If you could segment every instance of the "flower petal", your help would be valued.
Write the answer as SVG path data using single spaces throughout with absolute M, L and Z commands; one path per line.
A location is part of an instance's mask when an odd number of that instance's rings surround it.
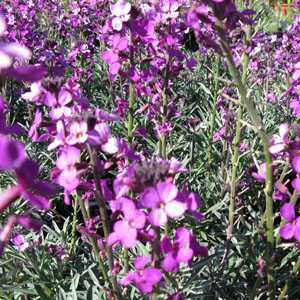
M 281 207 L 280 212 L 281 217 L 285 219 L 286 221 L 291 222 L 295 219 L 295 210 L 294 205 L 290 203 L 286 203 Z
M 174 184 L 165 182 L 162 182 L 157 184 L 157 190 L 160 197 L 163 201 L 164 202 L 169 202 L 175 199 L 177 195 L 178 191 L 176 186 Z
M 136 269 L 141 270 L 145 268 L 149 263 L 150 265 L 151 259 L 151 257 L 147 256 L 140 256 L 136 258 L 134 262 L 134 265 Z
M 150 214 L 149 216 L 149 220 L 152 225 L 160 227 L 161 226 L 165 225 L 167 222 L 167 216 L 164 210 L 162 209 L 153 209 Z
M 293 224 L 289 223 L 288 223 L 284 225 L 280 228 L 279 233 L 281 237 L 287 240 L 292 238 L 294 236 L 295 228 Z
M 186 204 L 182 202 L 174 200 L 175 201 L 168 202 L 165 207 L 165 210 L 168 216 L 172 218 L 177 218 L 183 215 L 187 208 Z
M 151 187 L 152 188 L 147 188 L 144 192 L 140 200 L 141 205 L 146 208 L 153 208 L 157 207 L 157 206 L 160 202 L 160 198 L 157 192 L 157 190 Z
M 297 157 L 294 157 L 292 161 L 292 165 L 296 172 L 299 173 L 300 173 L 300 156 L 295 156 Z
M 163 260 L 162 264 L 162 268 L 167 272 L 177 272 L 178 270 L 178 263 L 171 253 L 170 253 L 166 255 L 166 256 Z
M 296 220 L 295 227 L 294 236 L 296 240 L 300 242 L 300 218 L 299 216 Z

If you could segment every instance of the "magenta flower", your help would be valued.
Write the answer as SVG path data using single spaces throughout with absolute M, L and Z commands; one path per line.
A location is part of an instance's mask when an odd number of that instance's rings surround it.
M 300 103 L 298 99 L 295 99 L 291 101 L 290 106 L 290 107 L 293 111 L 293 115 L 297 116 L 298 118 L 300 115 Z
M 95 125 L 94 129 L 89 131 L 88 134 L 88 143 L 95 146 L 99 145 L 103 151 L 109 154 L 114 154 L 118 152 L 120 147 L 118 139 L 112 136 L 110 130 L 109 126 L 105 123 L 99 123 Z
M 25 228 L 26 229 L 31 230 L 38 231 L 41 229 L 42 225 L 41 221 L 34 219 L 30 216 L 26 215 L 21 215 L 19 216 L 13 215 L 8 218 L 8 220 L 6 224 L 0 233 L 0 255 L 2 255 L 5 247 L 8 243 L 10 239 L 14 226 L 18 224 Z
M 50 151 L 53 150 L 58 147 L 62 145 L 66 144 L 65 128 L 64 124 L 62 120 L 59 120 L 56 124 L 56 129 L 57 133 L 52 143 L 50 143 L 47 149 Z
M 149 220 L 152 225 L 158 226 L 162 226 L 167 223 L 168 217 L 173 218 L 177 218 L 183 215 L 187 208 L 186 204 L 180 201 L 176 200 L 177 195 L 178 191 L 175 185 L 171 183 L 164 182 L 160 182 L 153 188 L 147 188 L 141 198 L 141 205 L 147 208 L 152 208 L 151 212 L 149 216 Z
M 89 131 L 89 138 L 88 142 L 93 145 L 99 145 L 107 143 L 108 140 L 110 136 L 111 132 L 110 133 L 110 128 L 106 123 L 102 122 L 95 125 L 94 129 Z
M 126 286 L 130 284 L 134 285 L 139 289 L 141 293 L 146 294 L 150 294 L 153 290 L 154 286 L 160 282 L 162 278 L 162 274 L 160 270 L 156 268 L 148 267 L 149 268 L 145 267 L 151 262 L 151 257 L 141 256 L 135 259 L 134 264 L 134 265 L 137 270 L 138 271 L 130 271 L 125 277 L 121 279 L 120 283 Z
M 48 210 L 51 206 L 51 205 L 46 197 L 52 195 L 54 191 L 53 186 L 46 182 L 37 179 L 38 172 L 38 168 L 36 163 L 27 159 L 25 159 L 21 165 L 21 166 L 16 169 L 15 170 L 17 178 L 17 184 L 11 187 L 0 195 L 0 211 L 2 211 L 11 205 L 10 204 L 16 200 L 20 197 L 22 197 L 33 205 L 39 209 Z
M 46 91 L 43 87 L 41 82 L 39 81 L 37 82 L 33 82 L 30 87 L 30 91 L 23 94 L 22 93 L 22 98 L 28 101 L 31 101 L 37 104 L 41 104 L 42 102 L 42 96 Z
M 300 61 L 294 65 L 294 72 L 292 76 L 293 80 L 296 81 L 300 79 Z
M 15 217 L 14 215 L 9 217 L 7 222 L 5 226 L 2 229 L 0 233 L 0 257 L 3 253 L 4 249 L 8 243 L 8 242 L 10 239 L 11 234 L 14 227 L 17 222 L 16 215 Z
M 130 3 L 123 0 L 119 0 L 119 1 L 112 5 L 111 4 L 110 10 L 113 16 L 114 16 L 112 20 L 112 25 L 113 29 L 117 31 L 121 31 L 123 26 L 123 23 L 128 21 L 130 17 L 131 4 Z
M 12 241 L 13 245 L 15 246 L 17 250 L 21 252 L 26 250 L 29 246 L 29 245 L 28 241 L 27 243 L 23 235 L 19 234 L 18 234 L 14 236 L 11 241 Z
M 197 220 L 201 222 L 204 218 L 203 214 L 198 211 L 199 207 L 200 209 L 202 205 L 200 197 L 196 194 L 197 193 L 191 192 L 189 193 L 186 188 L 183 191 L 178 194 L 178 199 L 183 202 L 186 203 L 187 207 L 187 211 Z
M 66 140 L 69 145 L 81 144 L 86 142 L 88 138 L 88 127 L 86 122 L 82 121 L 80 122 L 73 122 L 70 127 L 70 133 Z
M 19 58 L 17 59 L 29 60 L 31 57 L 31 53 L 29 49 L 16 43 L 0 43 L 0 71 L 4 70 L 2 69 L 7 69 L 12 66 L 14 59 Z M 3 36 L 6 30 L 6 24 L 3 17 L 1 15 L 0 18 L 0 37 Z
M 300 241 L 300 217 L 296 217 L 294 205 L 290 203 L 286 203 L 281 207 L 280 212 L 281 217 L 287 222 L 287 223 L 282 226 L 279 231 L 280 236 L 285 239 L 288 240 L 294 238 L 298 241 Z
M 289 128 L 288 124 L 281 124 L 279 127 L 279 135 L 274 137 L 272 141 L 272 145 L 269 148 L 270 153 L 275 154 L 282 152 L 287 146 L 289 142 L 288 134 L 289 132 Z
M 130 248 L 136 246 L 137 240 L 138 230 L 143 229 L 145 225 L 146 219 L 145 214 L 141 211 L 136 209 L 135 203 L 131 200 L 126 198 L 122 198 L 120 205 L 120 210 L 123 212 L 124 216 L 122 220 L 118 221 L 114 224 L 114 232 L 110 234 L 108 240 L 108 244 L 111 245 L 119 241 L 126 248 Z
M 12 170 L 17 168 L 24 162 L 25 158 L 25 153 L 24 146 L 22 143 L 11 140 L 8 136 L 0 135 L 0 151 L 1 155 L 0 166 L 0 170 L 5 171 Z
M 252 172 L 252 176 L 260 183 L 263 183 L 265 181 L 266 175 L 266 163 L 262 163 L 262 164 L 256 166 L 257 170 L 256 172 Z
M 72 97 L 71 93 L 70 93 L 64 89 L 61 89 L 56 100 L 56 102 L 55 106 L 49 114 L 53 120 L 58 120 L 62 118 L 66 118 L 70 117 L 72 113 L 71 108 L 66 105 L 72 101 Z
M 120 59 L 118 53 L 117 53 L 113 50 L 107 50 L 102 53 L 101 57 L 103 60 L 103 61 L 107 63 L 109 67 L 109 72 L 112 76 L 117 75 L 121 67 Z
M 181 227 L 176 230 L 175 238 L 173 244 L 166 235 L 161 242 L 161 248 L 162 252 L 166 254 L 165 258 L 163 260 L 162 265 L 163 269 L 167 272 L 177 272 L 179 268 L 180 263 L 189 264 L 194 257 L 198 256 L 207 257 L 208 253 L 207 247 L 199 245 L 190 232 L 186 228 Z
M 119 142 L 117 138 L 113 137 L 109 137 L 109 138 L 105 144 L 103 144 L 101 148 L 102 150 L 103 151 L 109 154 L 116 154 L 119 150 Z
M 300 156 L 295 156 L 292 160 L 292 165 L 294 169 L 297 173 L 298 174 L 300 174 Z
M 165 21 L 169 19 L 174 19 L 178 17 L 179 13 L 178 8 L 179 10 L 179 3 L 175 0 L 161 0 L 160 2 L 160 6 L 162 13 L 162 21 Z
M 26 159 L 19 168 L 15 170 L 18 182 L 16 187 L 19 187 L 20 191 L 20 196 L 21 196 L 28 201 L 34 206 L 38 208 L 38 209 L 47 210 L 51 207 L 48 197 L 53 195 L 55 191 L 54 186 L 46 181 L 42 181 L 38 179 L 39 168 L 36 162 Z
M 35 142 L 39 141 L 38 127 L 39 128 L 41 126 L 42 122 L 42 114 L 38 109 L 35 114 L 34 120 L 32 124 L 28 134 L 30 138 L 31 138 L 33 142 Z
M 72 147 L 68 147 L 63 149 L 59 157 L 56 162 L 56 166 L 61 172 L 59 175 L 57 180 L 60 185 L 64 187 L 67 191 L 73 191 L 78 186 L 79 182 L 79 180 L 77 174 L 77 170 L 75 165 L 80 157 L 80 151 L 78 148 Z

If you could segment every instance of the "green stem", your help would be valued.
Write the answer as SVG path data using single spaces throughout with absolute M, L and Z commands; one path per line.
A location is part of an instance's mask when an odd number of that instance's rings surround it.
M 264 191 L 266 199 L 266 209 L 265 213 L 266 219 L 267 250 L 266 252 L 267 272 L 267 276 L 269 288 L 269 299 L 275 299 L 275 283 L 273 266 L 272 257 L 274 245 L 273 211 L 272 188 L 273 184 L 272 163 L 272 157 L 269 151 L 269 141 L 260 116 L 256 110 L 255 103 L 247 94 L 247 89 L 243 81 L 240 73 L 234 62 L 232 54 L 228 43 L 226 37 L 222 22 L 219 20 L 216 27 L 217 32 L 220 38 L 220 44 L 222 51 L 225 56 L 230 74 L 232 77 L 237 87 L 241 101 L 245 108 L 253 124 L 256 128 L 260 137 L 263 147 L 266 165 L 266 172 L 265 187 Z
M 230 186 L 231 188 L 230 193 L 229 216 L 229 226 L 227 232 L 227 240 L 231 240 L 232 236 L 234 223 L 235 203 L 236 199 L 237 181 L 237 175 L 239 160 L 239 145 L 241 141 L 241 122 L 243 114 L 243 107 L 244 103 L 241 97 L 237 113 L 236 124 L 235 128 L 236 128 L 235 136 L 233 142 L 232 166 L 231 175 L 231 182 Z M 246 85 L 247 74 L 248 70 L 249 62 L 249 55 L 245 52 L 242 59 L 242 71 L 241 80 L 244 85 Z M 247 44 L 249 44 L 251 34 L 250 27 L 247 27 L 245 42 Z
M 127 131 L 127 135 L 129 144 L 132 145 L 133 139 L 134 120 L 135 108 L 135 94 L 134 87 L 132 83 L 130 83 L 129 86 L 129 95 L 128 112 L 128 116 Z
M 165 89 L 163 93 L 163 119 L 162 117 L 163 123 L 166 122 L 167 118 L 168 108 L 168 100 L 166 88 Z M 167 159 L 167 140 L 165 135 L 164 134 L 161 138 L 161 143 L 162 147 L 161 152 L 161 156 L 163 159 Z M 168 85 L 166 82 L 166 86 Z M 166 80 L 168 80 L 167 78 Z
M 100 217 L 103 225 L 103 229 L 105 241 L 106 255 L 107 255 L 110 273 L 112 286 L 113 286 L 113 293 L 118 300 L 119 298 L 119 288 L 116 277 L 113 273 L 114 262 L 113 261 L 113 256 L 111 247 L 107 245 L 107 240 L 110 233 L 110 227 L 107 210 L 105 205 L 105 201 L 102 194 L 100 183 L 101 177 L 100 179 L 99 173 L 97 169 L 97 160 L 96 153 L 88 144 L 88 150 L 90 158 L 91 165 L 93 170 L 93 175 L 95 183 L 96 190 L 95 191 L 96 200 L 99 208 Z
M 73 255 L 75 250 L 74 245 L 75 247 L 76 237 L 76 230 L 77 220 L 77 216 L 78 200 L 79 196 L 77 194 L 74 196 L 73 205 L 73 212 L 72 229 L 71 236 L 70 251 L 69 249 L 70 255 Z
M 132 83 L 130 83 L 129 86 L 129 98 L 128 115 L 127 130 L 127 134 L 128 142 L 130 145 L 130 147 L 132 147 L 133 139 L 134 119 L 135 109 L 135 92 L 134 87 Z M 129 268 L 129 256 L 128 249 L 126 248 L 123 249 L 124 266 L 125 272 L 127 272 Z
M 95 238 L 90 237 L 88 238 L 93 248 L 94 253 L 98 261 L 100 272 L 102 273 L 103 277 L 103 278 L 106 282 L 110 282 L 105 268 L 104 263 L 99 253 L 100 251 L 98 247 L 97 242 Z M 88 213 L 85 207 L 84 203 L 82 199 L 79 199 L 79 204 L 82 215 L 83 215 L 84 221 L 87 221 L 89 218 Z
M 217 113 L 216 105 L 218 96 L 220 82 L 219 78 L 220 72 L 220 68 L 221 60 L 220 55 L 216 57 L 215 67 L 213 73 L 214 83 L 214 87 L 213 104 L 211 117 L 210 124 L 210 142 L 208 146 L 208 162 L 209 168 L 210 170 L 213 162 L 212 157 L 212 147 L 213 141 L 214 127 L 216 119 Z
M 237 177 L 237 173 L 239 161 L 239 146 L 241 138 L 241 123 L 242 115 L 243 111 L 241 103 L 238 109 L 236 123 L 236 132 L 235 137 L 233 141 L 232 167 L 231 173 L 230 194 L 229 215 L 229 224 L 227 232 L 227 240 L 231 240 L 233 232 L 234 221 L 235 205 L 236 195 Z
M 164 123 L 167 121 L 168 107 L 168 97 L 167 93 L 169 84 L 169 60 L 166 66 L 164 82 L 164 86 L 162 94 L 162 101 L 163 99 L 162 108 L 162 123 Z M 164 134 L 160 139 L 160 149 L 159 154 L 163 159 L 167 159 L 167 138 Z

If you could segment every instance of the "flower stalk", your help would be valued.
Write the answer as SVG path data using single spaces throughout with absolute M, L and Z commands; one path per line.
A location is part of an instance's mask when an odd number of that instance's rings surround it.
M 132 146 L 133 138 L 134 122 L 135 104 L 135 94 L 134 87 L 132 83 L 130 83 L 129 86 L 129 96 L 128 109 L 128 113 L 127 132 L 127 136 L 129 144 Z
M 103 276 L 103 278 L 106 282 L 110 282 L 105 268 L 104 263 L 100 255 L 99 254 L 100 251 L 98 247 L 97 242 L 95 238 L 89 237 L 89 240 L 91 244 L 99 265 L 99 269 Z M 88 213 L 85 207 L 83 200 L 80 197 L 79 199 L 79 204 L 80 208 L 84 221 L 87 221 L 89 218 Z
M 74 196 L 73 205 L 73 214 L 72 227 L 71 238 L 70 249 L 69 251 L 71 255 L 73 255 L 75 251 L 76 233 L 77 218 L 78 206 L 78 200 L 79 196 L 77 194 Z
M 231 240 L 232 236 L 234 223 L 235 205 L 237 190 L 237 177 L 239 161 L 239 145 L 241 141 L 241 122 L 243 114 L 243 100 L 240 96 L 239 106 L 237 111 L 236 124 L 235 128 L 236 128 L 235 136 L 233 142 L 232 166 L 231 173 L 230 193 L 229 216 L 229 225 L 227 231 L 227 240 Z M 242 58 L 242 73 L 241 77 L 243 85 L 246 85 L 247 74 L 249 63 L 249 56 L 247 52 L 245 52 Z M 251 31 L 249 25 L 246 30 L 246 34 L 245 43 L 248 44 L 250 39 Z
M 96 152 L 88 145 L 87 147 L 89 152 L 90 160 L 93 171 L 93 175 L 95 183 L 96 188 L 95 193 L 96 200 L 99 208 L 100 217 L 102 222 L 105 241 L 106 255 L 107 255 L 110 273 L 113 290 L 113 294 L 115 295 L 116 299 L 120 299 L 119 296 L 119 287 L 115 275 L 113 275 L 113 266 L 114 268 L 113 256 L 111 247 L 107 245 L 107 240 L 110 233 L 110 227 L 107 210 L 105 205 L 105 201 L 102 194 L 100 183 L 101 178 L 100 177 L 97 168 L 97 163 Z
M 241 101 L 245 108 L 253 124 L 256 128 L 260 137 L 264 153 L 266 165 L 266 175 L 264 192 L 266 200 L 266 205 L 265 218 L 267 242 L 266 260 L 267 264 L 267 275 L 269 290 L 269 299 L 275 299 L 275 284 L 273 264 L 272 259 L 272 255 L 274 247 L 274 240 L 273 209 L 272 188 L 273 184 L 272 163 L 272 157 L 269 151 L 269 142 L 267 134 L 265 131 L 261 118 L 256 110 L 254 101 L 247 95 L 247 89 L 242 79 L 240 72 L 236 66 L 224 31 L 222 22 L 218 20 L 216 25 L 216 29 L 220 40 L 220 46 L 226 60 L 229 71 L 237 87 Z

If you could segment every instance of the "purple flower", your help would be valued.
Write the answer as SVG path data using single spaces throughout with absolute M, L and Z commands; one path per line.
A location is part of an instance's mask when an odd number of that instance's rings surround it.
M 260 183 L 263 183 L 265 181 L 266 175 L 266 163 L 262 163 L 261 165 L 257 165 L 257 170 L 256 172 L 252 172 L 252 176 Z
M 300 156 L 295 156 L 292 160 L 292 165 L 294 169 L 297 173 L 298 174 L 300 174 Z
M 274 189 L 273 200 L 275 200 L 282 201 L 287 200 L 288 194 L 288 188 L 282 183 L 278 180 L 275 184 Z
M 11 205 L 10 204 L 18 199 L 22 193 L 23 190 L 21 186 L 17 185 L 17 186 L 10 187 L 10 188 L 0 194 L 0 212 L 1 212 Z
M 139 289 L 141 293 L 146 294 L 150 294 L 153 290 L 154 286 L 160 282 L 162 278 L 162 274 L 160 270 L 156 268 L 148 267 L 149 268 L 145 267 L 151 262 L 151 257 L 142 256 L 141 257 L 137 257 L 135 260 L 134 265 L 137 270 L 138 271 L 130 271 L 125 277 L 121 279 L 120 283 L 126 286 L 130 284 L 134 285 Z
M 272 144 L 269 148 L 270 153 L 275 154 L 282 152 L 287 146 L 289 142 L 288 134 L 289 132 L 289 128 L 288 124 L 283 124 L 279 126 L 279 135 L 273 137 Z
M 17 234 L 17 235 L 13 237 L 11 241 L 12 241 L 12 242 L 16 248 L 17 250 L 21 252 L 25 250 L 29 247 L 29 243 L 27 242 L 26 241 L 23 235 L 19 234 Z
M 8 219 L 7 223 L 6 224 L 0 233 L 0 255 L 2 255 L 5 247 L 9 241 L 13 230 L 14 226 L 18 224 L 22 226 L 26 229 L 31 229 L 35 231 L 39 231 L 40 230 L 42 225 L 41 221 L 32 218 L 31 216 L 23 215 L 15 216 L 17 215 L 11 215 Z
M 293 115 L 294 115 L 298 117 L 300 116 L 300 103 L 298 99 L 296 99 L 292 101 L 291 100 L 290 107 L 293 111 Z
M 286 203 L 281 207 L 280 212 L 281 217 L 287 222 L 287 223 L 282 226 L 279 231 L 280 236 L 285 239 L 288 240 L 294 238 L 298 241 L 300 241 L 300 217 L 296 217 L 294 205 L 290 203 Z
M 123 212 L 124 216 L 122 220 L 118 221 L 114 224 L 114 232 L 110 234 L 108 240 L 108 244 L 111 245 L 118 241 L 120 241 L 122 245 L 126 248 L 130 248 L 136 246 L 137 240 L 138 230 L 144 228 L 146 220 L 145 214 L 141 211 L 137 210 L 135 205 L 133 201 L 129 199 L 125 198 L 121 198 L 120 209 Z
M 69 145 L 82 144 L 86 142 L 88 138 L 88 127 L 86 122 L 80 121 L 82 122 L 73 122 L 70 127 L 70 135 L 68 136 L 66 140 Z
M 177 195 L 178 191 L 176 186 L 174 184 L 165 182 L 159 182 L 155 187 L 147 188 L 143 194 L 141 198 L 141 205 L 147 208 L 152 208 L 151 212 L 149 216 L 149 220 L 152 225 L 158 226 L 162 226 L 167 223 L 168 217 L 173 218 L 177 218 L 183 215 L 187 208 L 186 204 L 180 201 L 176 200 Z
M 60 185 L 64 187 L 67 191 L 73 191 L 78 186 L 79 182 L 79 180 L 77 174 L 77 170 L 75 165 L 80 157 L 80 151 L 78 148 L 72 147 L 68 147 L 63 149 L 59 157 L 56 162 L 56 166 L 61 172 L 59 175 L 57 180 Z
M 2 229 L 0 233 L 0 257 L 3 253 L 4 249 L 6 246 L 9 240 L 13 229 L 16 223 L 17 223 L 16 216 L 13 215 L 9 217 L 8 220 L 6 224 Z
M 119 55 L 112 50 L 107 50 L 102 53 L 101 58 L 108 64 L 109 68 L 109 72 L 112 76 L 117 75 L 121 67 L 120 58 L 119 60 Z
M 112 25 L 113 29 L 117 31 L 121 31 L 123 26 L 123 22 L 127 22 L 129 20 L 130 16 L 131 5 L 130 3 L 123 0 L 120 0 L 115 3 L 116 4 L 111 5 L 110 10 L 113 16 L 114 16 L 112 20 Z
M 162 12 L 162 21 L 166 21 L 168 19 L 175 19 L 178 17 L 179 13 L 178 8 L 179 10 L 179 4 L 177 1 L 171 0 L 163 0 L 161 1 L 160 2 L 160 8 Z
M 53 150 L 59 146 L 66 144 L 66 142 L 65 129 L 64 124 L 62 120 L 59 120 L 56 124 L 56 129 L 57 133 L 52 143 L 50 143 L 47 149 L 50 151 Z
M 30 88 L 30 92 L 25 92 L 27 93 L 22 94 L 22 98 L 28 101 L 31 101 L 37 104 L 41 104 L 41 98 L 42 94 L 46 92 L 42 85 L 42 84 L 39 80 L 38 82 L 34 82 L 32 83 Z
M 293 80 L 296 81 L 300 79 L 300 60 L 299 62 L 295 64 L 294 68 L 294 72 L 292 76 Z
M 24 162 L 25 158 L 25 154 L 24 145 L 21 143 L 12 140 L 6 136 L 2 135 L 0 135 L 0 151 L 1 155 L 0 166 L 0 170 L 4 171 L 16 169 L 17 168 Z
M 35 117 L 28 134 L 30 138 L 31 138 L 33 142 L 35 142 L 39 141 L 38 129 L 40 126 L 42 122 L 42 114 L 38 109 L 35 114 Z
M 179 268 L 180 263 L 189 264 L 194 257 L 199 256 L 207 257 L 208 253 L 207 247 L 199 245 L 190 232 L 186 228 L 181 227 L 176 230 L 175 238 L 173 244 L 166 235 L 161 242 L 161 248 L 162 252 L 166 254 L 165 258 L 163 260 L 162 265 L 163 269 L 167 272 L 177 272 Z
M 19 168 L 15 170 L 18 181 L 17 187 L 20 187 L 21 196 L 28 201 L 34 206 L 38 208 L 38 209 L 47 210 L 51 207 L 48 197 L 53 195 L 55 190 L 53 185 L 47 182 L 39 180 L 37 177 L 39 173 L 39 169 L 37 163 L 33 161 L 26 159 Z
M 61 89 L 58 95 L 56 102 L 56 107 L 53 108 L 49 115 L 50 115 L 53 120 L 57 120 L 70 117 L 72 113 L 71 108 L 66 105 L 72 101 L 72 97 L 71 93 L 70 93 L 64 89 Z
M 29 49 L 16 43 L 0 43 L 0 73 L 3 69 L 7 69 L 12 66 L 14 59 L 17 58 L 25 60 L 27 60 L 31 58 L 31 53 Z M 0 18 L 0 37 L 3 36 L 6 30 L 6 24 L 3 17 L 1 15 Z
M 110 131 L 110 127 L 105 123 L 104 122 L 96 124 L 93 130 L 89 131 L 89 137 L 88 142 L 92 145 L 101 145 L 107 143 L 111 133 Z

